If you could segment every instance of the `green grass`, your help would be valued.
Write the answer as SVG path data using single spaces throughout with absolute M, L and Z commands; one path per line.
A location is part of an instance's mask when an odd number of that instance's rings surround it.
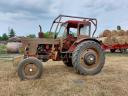
M 4 54 L 7 53 L 6 49 L 6 45 L 0 45 L 0 54 Z
M 128 52 L 126 53 L 120 53 L 118 52 L 114 53 L 106 52 L 105 55 L 108 56 L 120 56 L 118 57 L 123 56 L 128 56 Z

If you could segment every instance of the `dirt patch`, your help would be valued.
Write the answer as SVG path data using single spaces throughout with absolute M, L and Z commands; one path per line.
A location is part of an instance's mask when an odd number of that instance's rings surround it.
M 107 56 L 106 59 L 106 63 L 101 73 L 94 76 L 86 76 L 80 75 L 75 73 L 73 68 L 66 67 L 62 62 L 55 62 L 49 61 L 46 63 L 44 63 L 44 71 L 41 78 L 42 79 L 25 81 L 20 81 L 18 77 L 15 69 L 13 66 L 11 61 L 7 60 L 0 60 L 0 96 L 127 96 L 128 94 L 128 86 L 127 88 L 128 82 L 128 61 L 127 56 L 117 56 L 111 55 L 113 56 Z

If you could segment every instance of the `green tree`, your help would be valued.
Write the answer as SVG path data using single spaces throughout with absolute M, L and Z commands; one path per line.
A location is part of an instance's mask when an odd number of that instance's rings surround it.
M 9 32 L 9 36 L 10 38 L 15 36 L 16 34 L 13 28 L 11 28 Z
M 55 33 L 53 32 L 45 32 L 44 34 L 44 38 L 53 38 Z
M 32 38 L 36 38 L 36 35 L 34 34 L 30 34 L 26 37 Z
M 5 33 L 4 33 L 1 38 L 1 39 L 5 41 L 8 40 L 8 35 Z
M 2 40 L 2 37 L 0 35 L 0 40 Z

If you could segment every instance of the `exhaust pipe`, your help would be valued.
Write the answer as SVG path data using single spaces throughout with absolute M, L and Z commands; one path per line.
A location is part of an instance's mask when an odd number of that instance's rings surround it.
M 40 38 L 43 38 L 44 36 L 44 32 L 43 34 L 41 25 L 39 25 L 40 31 L 38 34 L 39 39 Z

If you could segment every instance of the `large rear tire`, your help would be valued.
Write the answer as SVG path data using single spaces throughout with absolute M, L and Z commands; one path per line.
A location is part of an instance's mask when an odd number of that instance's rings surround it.
M 30 58 L 27 58 L 20 62 L 18 66 L 18 75 L 21 80 L 28 79 L 35 79 L 40 78 L 43 70 L 42 62 L 36 58 L 32 57 L 28 57 Z
M 105 56 L 103 50 L 100 45 L 100 44 L 94 41 L 85 41 L 78 45 L 74 52 L 73 51 L 72 62 L 73 66 L 76 71 L 77 72 L 84 75 L 94 75 L 100 72 L 104 65 L 105 61 Z

